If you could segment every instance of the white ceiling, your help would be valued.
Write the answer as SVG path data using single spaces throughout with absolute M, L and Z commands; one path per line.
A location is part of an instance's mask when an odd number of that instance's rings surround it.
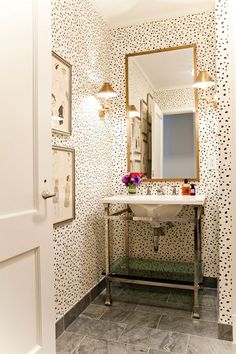
M 215 0 L 90 0 L 106 22 L 110 24 L 110 26 L 115 27 L 124 26 L 141 23 L 154 20 L 159 20 L 167 18 L 170 18 L 212 10 L 215 8 Z
M 134 60 L 141 70 L 149 82 L 152 86 L 154 90 L 163 89 L 169 89 L 191 87 L 194 79 L 193 76 L 194 61 L 193 58 L 193 51 L 192 47 L 187 49 L 176 50 L 150 54 L 130 57 L 129 60 Z

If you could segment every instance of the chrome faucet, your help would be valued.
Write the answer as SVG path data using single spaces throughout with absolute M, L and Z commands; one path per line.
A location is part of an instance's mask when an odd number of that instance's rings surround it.
M 151 187 L 149 186 L 148 185 L 146 195 L 151 195 Z
M 172 195 L 177 195 L 178 193 L 177 194 L 177 190 L 176 186 L 173 186 L 172 189 Z
M 165 195 L 164 189 L 163 186 L 160 186 L 157 190 L 157 194 L 160 195 Z

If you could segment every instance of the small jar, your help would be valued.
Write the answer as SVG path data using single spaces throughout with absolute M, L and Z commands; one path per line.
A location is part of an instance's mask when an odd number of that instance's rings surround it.
M 195 184 L 190 184 L 190 194 L 191 196 L 195 196 L 196 194 L 196 188 Z

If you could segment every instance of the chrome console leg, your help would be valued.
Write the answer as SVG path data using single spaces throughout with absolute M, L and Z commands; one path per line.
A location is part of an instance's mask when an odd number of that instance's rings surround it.
M 200 317 L 199 296 L 199 287 L 200 289 L 199 282 L 199 277 L 200 257 L 201 250 L 200 247 L 200 217 L 199 210 L 200 212 L 200 207 L 196 207 L 194 208 L 195 218 L 194 239 L 194 301 L 193 312 L 192 317 L 195 318 L 199 319 Z
M 106 282 L 106 292 L 105 305 L 111 306 L 111 301 L 110 282 L 109 278 L 110 272 L 110 258 L 109 231 L 109 204 L 105 204 L 104 206 L 105 210 L 105 262 Z
M 127 210 L 126 214 L 125 227 L 125 249 L 126 265 L 126 270 L 127 274 L 125 275 L 129 275 L 129 223 L 128 219 L 129 213 Z M 126 207 L 128 207 L 127 205 Z
M 106 290 L 105 301 L 105 305 L 107 306 L 111 306 L 111 297 L 110 286 L 110 282 L 109 277 L 106 277 Z

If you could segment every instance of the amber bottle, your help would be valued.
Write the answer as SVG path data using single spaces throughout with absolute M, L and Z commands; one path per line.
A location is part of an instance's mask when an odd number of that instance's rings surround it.
M 187 196 L 185 195 L 190 195 L 190 184 L 189 184 L 187 179 L 184 179 L 184 184 L 182 186 L 182 195 Z

